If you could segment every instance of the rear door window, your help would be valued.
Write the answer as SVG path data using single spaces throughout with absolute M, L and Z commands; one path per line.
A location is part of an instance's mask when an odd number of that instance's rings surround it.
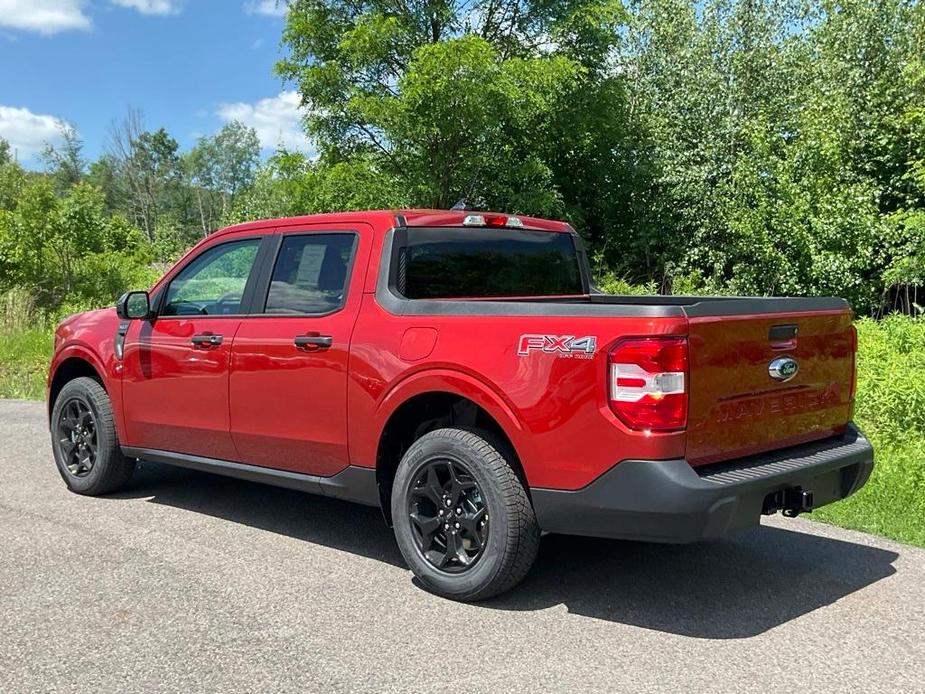
M 343 306 L 356 239 L 356 235 L 352 233 L 313 233 L 309 234 L 287 235 L 282 242 L 273 270 L 264 312 L 271 314 L 300 314 L 315 315 L 333 312 Z

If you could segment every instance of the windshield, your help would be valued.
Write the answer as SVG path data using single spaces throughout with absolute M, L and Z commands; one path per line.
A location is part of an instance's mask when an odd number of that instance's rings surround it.
M 407 239 L 399 252 L 398 291 L 406 297 L 412 299 L 558 296 L 584 294 L 577 249 L 571 234 L 565 233 L 503 229 L 442 228 L 433 229 L 412 228 L 407 230 Z

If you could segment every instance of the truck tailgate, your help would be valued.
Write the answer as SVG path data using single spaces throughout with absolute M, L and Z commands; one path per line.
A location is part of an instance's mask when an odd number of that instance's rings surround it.
M 841 433 L 850 419 L 853 393 L 855 339 L 850 309 L 782 312 L 730 316 L 727 305 L 725 315 L 689 315 L 690 377 L 690 400 L 686 457 L 692 465 L 701 465 L 797 444 Z

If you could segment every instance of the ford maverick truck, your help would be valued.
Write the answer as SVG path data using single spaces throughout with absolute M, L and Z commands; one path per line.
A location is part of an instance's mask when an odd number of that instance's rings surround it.
M 317 493 L 381 508 L 410 569 L 430 591 L 459 600 L 481 600 L 509 589 L 526 576 L 544 532 L 675 543 L 714 538 L 758 523 L 762 514 L 796 515 L 847 497 L 866 483 L 873 466 L 872 446 L 852 422 L 857 341 L 850 308 L 839 298 L 758 298 L 601 295 L 594 289 L 581 239 L 567 223 L 471 211 L 410 210 L 342 213 L 253 222 L 221 229 L 192 248 L 150 291 L 127 292 L 113 308 L 72 315 L 57 327 L 47 393 L 54 459 L 69 489 L 92 496 L 114 492 L 128 483 L 138 460 L 154 461 Z

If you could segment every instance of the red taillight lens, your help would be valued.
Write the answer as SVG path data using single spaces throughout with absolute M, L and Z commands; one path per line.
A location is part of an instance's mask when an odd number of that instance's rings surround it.
M 651 431 L 674 431 L 686 428 L 688 411 L 688 343 L 685 337 L 626 338 L 617 343 L 609 354 L 609 402 L 612 410 L 629 428 Z
M 849 415 L 849 419 L 853 419 L 855 406 L 855 402 L 857 387 L 857 363 L 858 335 L 856 327 L 853 324 L 850 328 L 852 359 L 852 369 L 849 393 L 850 402 Z

